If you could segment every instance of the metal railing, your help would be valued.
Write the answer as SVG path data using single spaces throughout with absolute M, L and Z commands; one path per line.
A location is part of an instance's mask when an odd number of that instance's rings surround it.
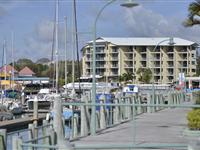
M 73 114 L 70 121 L 71 131 L 70 140 L 76 139 L 80 137 L 88 136 L 92 127 L 90 124 L 90 107 L 96 105 L 96 113 L 97 117 L 96 124 L 97 132 L 99 132 L 113 126 L 115 126 L 124 122 L 132 120 L 133 121 L 132 125 L 135 130 L 135 123 L 136 119 L 135 117 L 144 113 L 151 113 L 159 111 L 166 108 L 200 108 L 200 105 L 186 104 L 182 104 L 186 99 L 185 93 L 172 93 L 165 99 L 164 96 L 159 94 L 154 96 L 149 94 L 144 99 L 140 96 L 125 97 L 121 97 L 114 99 L 112 103 L 108 103 L 106 97 L 102 97 L 98 103 L 94 104 L 90 103 L 87 96 L 82 96 L 82 103 L 62 103 L 62 107 L 65 106 L 73 106 L 73 111 L 77 107 L 80 111 L 80 116 L 74 113 Z M 86 145 L 74 145 L 73 150 L 84 149 L 88 150 L 93 149 L 167 149 L 165 148 L 174 149 L 187 149 L 188 145 L 187 144 L 175 143 L 172 144 L 166 143 L 136 144 L 134 139 L 133 144 L 125 144 L 121 143 L 115 144 L 110 144 L 102 143 L 104 144 Z M 35 138 L 30 139 L 32 140 L 23 141 L 19 138 L 14 138 L 14 142 L 17 149 L 15 150 L 21 150 L 24 148 L 29 148 L 52 149 L 62 149 L 66 148 L 55 144 L 53 141 L 57 141 L 56 140 L 55 132 L 52 127 L 51 134 L 43 134 L 43 137 Z M 36 143 L 40 140 L 44 140 L 42 144 Z

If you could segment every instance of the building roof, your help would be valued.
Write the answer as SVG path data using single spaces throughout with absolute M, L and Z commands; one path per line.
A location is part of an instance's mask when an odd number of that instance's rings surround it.
M 169 46 L 169 40 L 166 40 L 170 38 L 171 37 L 164 37 L 160 38 L 156 37 L 140 37 L 136 38 L 128 37 L 100 37 L 95 41 L 98 43 L 102 43 L 107 42 L 111 43 L 115 45 L 124 46 L 155 46 L 159 44 L 161 46 Z M 173 40 L 174 44 L 172 45 L 177 46 L 185 46 L 198 45 L 198 44 L 192 41 L 187 40 L 180 38 L 174 37 Z M 89 41 L 88 44 L 92 43 L 94 41 Z M 161 42 L 165 40 L 167 41 L 163 42 Z
M 0 67 L 0 73 L 4 72 L 6 69 L 6 73 L 10 73 L 14 70 L 15 73 L 19 72 L 10 65 L 5 65 L 7 66 Z
M 31 76 L 36 74 L 30 69 L 30 68 L 26 66 L 27 67 L 25 67 L 19 72 L 19 76 Z

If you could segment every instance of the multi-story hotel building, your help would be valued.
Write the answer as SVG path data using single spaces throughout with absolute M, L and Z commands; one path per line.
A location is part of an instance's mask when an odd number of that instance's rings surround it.
M 150 68 L 153 74 L 152 82 L 159 83 L 171 83 L 178 80 L 179 74 L 181 72 L 185 74 L 185 76 L 192 76 L 196 74 L 196 64 L 197 48 L 198 44 L 194 42 L 179 38 L 173 38 L 173 45 L 169 43 L 169 38 L 102 38 L 104 37 L 96 39 L 96 74 L 102 76 L 106 76 L 114 81 L 118 80 L 119 76 L 125 73 L 130 72 L 135 74 L 136 78 L 136 83 L 138 83 L 138 79 L 139 77 L 136 73 L 139 68 Z M 92 52 L 93 48 L 92 41 L 90 41 L 83 47 L 82 52 L 82 60 L 83 76 L 88 76 L 92 74 Z

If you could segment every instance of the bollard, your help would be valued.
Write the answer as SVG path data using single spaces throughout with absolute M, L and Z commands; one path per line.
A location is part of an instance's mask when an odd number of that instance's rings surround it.
M 75 149 L 70 145 L 69 141 L 65 141 L 64 138 L 64 129 L 62 123 L 63 125 L 62 118 L 62 104 L 61 97 L 59 95 L 55 95 L 54 106 L 54 115 L 55 113 L 54 118 L 53 125 L 55 130 L 56 136 L 56 141 L 58 145 L 59 149 L 58 147 L 58 150 L 61 149 L 63 149 L 64 146 L 66 150 L 70 150 Z
M 23 149 L 21 145 L 22 143 L 22 139 L 16 136 L 13 136 L 12 139 L 12 149 L 15 150 L 22 150 Z
M 106 127 L 105 113 L 105 109 L 104 106 L 100 106 L 100 129 L 105 129 Z M 100 104 L 102 104 L 106 101 L 101 100 L 100 99 Z
M 6 150 L 6 144 L 7 140 L 6 135 L 6 129 L 0 129 L 0 150 Z

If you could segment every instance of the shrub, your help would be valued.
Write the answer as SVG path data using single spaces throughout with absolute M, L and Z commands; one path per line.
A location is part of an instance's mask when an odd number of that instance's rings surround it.
M 192 111 L 188 112 L 187 118 L 188 122 L 188 125 L 189 129 L 194 130 L 200 130 L 200 109 L 193 109 Z

